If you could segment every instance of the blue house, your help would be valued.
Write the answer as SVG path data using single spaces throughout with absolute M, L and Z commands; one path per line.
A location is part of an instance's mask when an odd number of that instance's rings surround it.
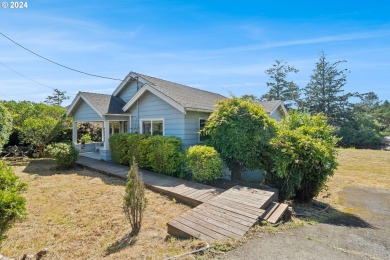
M 83 92 L 79 92 L 67 110 L 67 117 L 73 117 L 73 143 L 83 152 L 95 152 L 98 159 L 111 160 L 109 149 L 109 138 L 111 134 L 124 132 L 150 134 L 154 135 L 175 136 L 181 138 L 184 148 L 202 143 L 202 138 L 199 133 L 209 116 L 215 108 L 215 104 L 226 97 L 221 95 L 134 72 L 130 72 L 111 95 Z M 88 144 L 83 150 L 77 140 L 77 130 L 78 124 L 84 122 L 96 122 L 102 124 L 102 143 Z M 272 118 L 281 119 L 286 113 L 286 109 L 281 101 L 258 102 Z

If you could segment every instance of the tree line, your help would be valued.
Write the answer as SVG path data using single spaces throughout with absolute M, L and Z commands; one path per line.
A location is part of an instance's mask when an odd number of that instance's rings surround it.
M 374 147 L 380 144 L 383 136 L 390 126 L 390 104 L 388 100 L 381 101 L 374 92 L 362 93 L 353 93 L 345 92 L 343 89 L 347 82 L 347 76 L 350 70 L 340 67 L 347 62 L 343 60 L 333 62 L 328 60 L 325 53 L 321 52 L 319 59 L 316 63 L 309 82 L 305 87 L 301 88 L 294 82 L 288 79 L 289 75 L 298 73 L 300 71 L 283 60 L 276 60 L 272 67 L 264 71 L 269 77 L 269 81 L 265 83 L 269 89 L 267 93 L 258 98 L 253 95 L 245 95 L 241 98 L 258 101 L 275 100 L 282 100 L 288 110 L 297 110 L 307 112 L 313 115 L 318 113 L 322 113 L 327 117 L 328 123 L 335 128 L 335 134 L 341 138 L 339 145 L 347 147 Z M 358 102 L 351 102 L 353 98 L 359 100 Z

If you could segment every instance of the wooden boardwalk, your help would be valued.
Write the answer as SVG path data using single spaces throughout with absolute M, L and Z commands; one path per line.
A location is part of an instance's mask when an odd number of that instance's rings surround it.
M 191 210 L 179 216 L 167 223 L 168 233 L 182 238 L 194 237 L 202 240 L 209 241 L 230 238 L 236 238 L 244 235 L 259 219 L 264 219 L 274 223 L 278 221 L 287 208 L 287 204 L 280 204 L 275 202 L 277 199 L 277 189 L 265 190 L 236 186 L 226 191 L 225 190 L 164 175 L 144 170 L 140 170 L 145 186 L 150 189 L 167 195 L 173 197 L 179 201 L 195 207 Z M 126 179 L 130 168 L 129 166 L 120 165 L 85 157 L 80 157 L 77 162 L 81 166 L 116 177 Z
M 197 206 L 213 198 L 225 190 L 201 184 L 172 177 L 140 169 L 145 186 L 150 189 L 173 197 L 177 200 L 192 206 Z M 80 156 L 77 162 L 78 164 L 90 169 L 106 174 L 124 179 L 127 179 L 127 175 L 129 171 L 130 167 L 128 166 L 115 164 Z
M 276 198 L 277 194 L 275 192 L 238 186 L 236 186 L 228 190 L 174 219 L 168 223 L 168 233 L 178 237 L 186 238 L 193 237 L 208 241 L 230 238 L 236 238 L 243 235 L 261 218 L 270 217 L 275 210 L 275 206 L 268 208 Z

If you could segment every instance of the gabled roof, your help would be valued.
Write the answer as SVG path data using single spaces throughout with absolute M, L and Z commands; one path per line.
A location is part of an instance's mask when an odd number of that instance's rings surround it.
M 129 77 L 142 79 L 142 83 L 149 86 L 160 93 L 164 96 L 172 101 L 173 105 L 177 104 L 183 108 L 178 110 L 201 111 L 213 111 L 216 103 L 220 100 L 226 98 L 225 96 L 211 92 L 187 86 L 169 81 L 149 76 L 134 72 L 131 72 L 127 78 L 128 79 Z M 136 99 L 131 99 L 128 103 L 124 108 L 124 111 L 128 109 Z M 146 88 L 141 87 L 140 92 L 144 92 Z M 117 89 L 114 93 L 119 93 L 121 89 Z M 124 87 L 124 84 L 119 85 Z
M 100 116 L 112 114 L 112 115 L 125 114 L 125 113 L 122 109 L 126 103 L 121 98 L 110 95 L 104 94 L 93 93 L 85 92 L 79 92 L 76 97 L 72 103 L 68 108 L 67 112 L 67 116 L 71 115 L 73 111 L 81 98 Z
M 255 102 L 258 104 L 262 107 L 264 111 L 270 114 L 271 114 L 280 106 L 281 106 L 285 116 L 287 113 L 287 111 L 285 107 L 284 106 L 283 102 L 280 100 L 272 100 L 270 101 L 265 101 Z

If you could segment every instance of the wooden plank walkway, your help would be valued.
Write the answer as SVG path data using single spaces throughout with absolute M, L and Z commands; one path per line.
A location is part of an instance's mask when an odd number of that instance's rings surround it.
M 173 197 L 179 201 L 192 206 L 197 206 L 213 198 L 223 192 L 224 190 L 206 185 L 184 180 L 140 169 L 143 181 L 146 187 L 150 189 Z M 80 156 L 77 162 L 77 164 L 96 171 L 126 180 L 130 167 L 128 166 L 111 163 Z
M 168 233 L 175 236 L 184 238 L 193 237 L 207 241 L 239 237 L 243 235 L 261 218 L 268 214 L 271 210 L 266 210 L 268 206 L 274 207 L 273 201 L 276 200 L 275 196 L 275 192 L 238 186 L 235 186 L 189 211 L 172 220 L 167 224 L 168 228 Z M 273 210 L 269 215 L 273 214 Z

